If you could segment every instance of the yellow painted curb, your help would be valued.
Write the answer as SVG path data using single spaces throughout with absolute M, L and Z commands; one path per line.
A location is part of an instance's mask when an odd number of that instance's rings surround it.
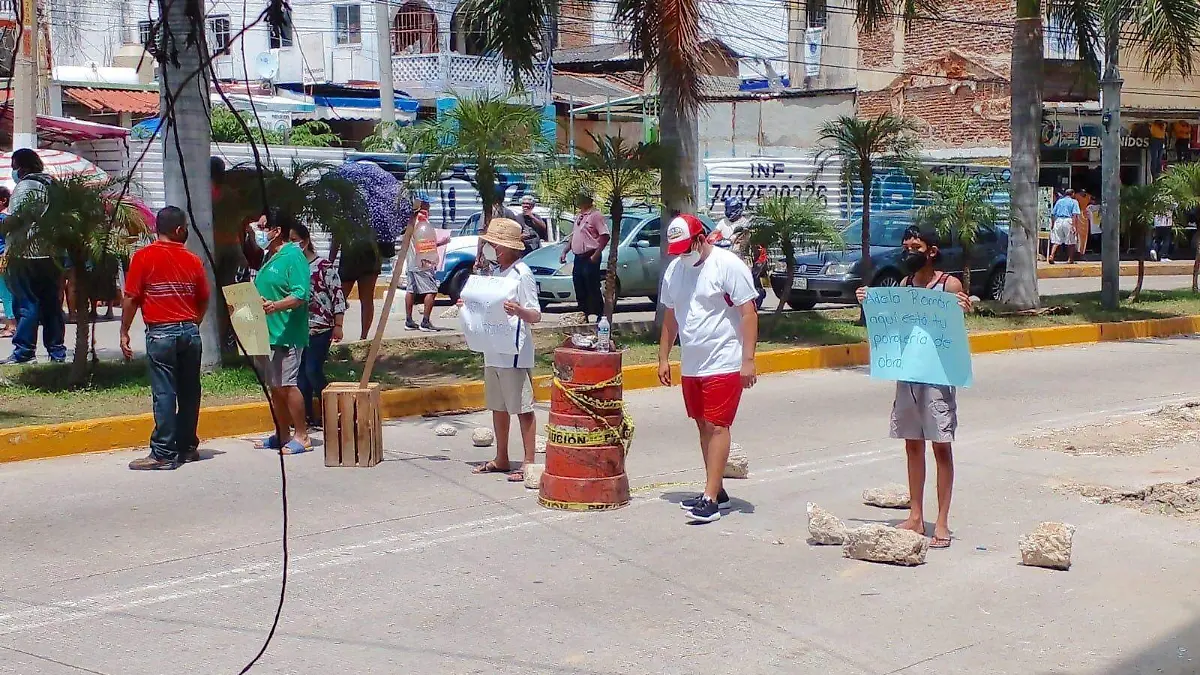
M 1057 264 L 1052 266 L 1039 266 L 1038 273 L 1038 279 L 1089 278 L 1101 277 L 1101 266 L 1097 264 Z M 1145 276 L 1166 276 L 1191 275 L 1193 267 L 1193 261 L 1179 262 L 1148 262 L 1145 267 Z M 1137 276 L 1137 263 L 1123 262 L 1120 267 L 1120 276 Z
M 145 446 L 154 424 L 151 413 L 65 423 L 0 429 L 0 463 Z M 972 353 L 978 353 L 1173 336 L 1200 333 L 1200 315 L 1149 320 L 1045 327 L 1006 331 L 975 333 L 969 336 Z M 484 386 L 481 381 L 420 388 L 388 390 L 382 393 L 383 417 L 400 418 L 441 411 L 484 406 Z M 870 356 L 867 343 L 850 344 L 777 350 L 757 353 L 756 364 L 760 374 L 866 365 Z M 198 434 L 203 439 L 236 436 L 267 431 L 272 427 L 266 403 L 249 403 L 202 409 Z M 659 387 L 656 364 L 641 364 L 623 368 L 625 390 Z M 540 401 L 550 400 L 550 376 L 534 377 L 535 397 Z M 673 381 L 678 382 L 679 368 L 677 363 L 672 364 Z

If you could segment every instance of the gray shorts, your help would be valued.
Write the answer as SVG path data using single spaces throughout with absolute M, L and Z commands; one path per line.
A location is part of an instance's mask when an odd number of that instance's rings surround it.
M 930 441 L 940 443 L 948 443 L 954 440 L 957 424 L 956 390 L 953 386 L 902 382 L 897 382 L 896 395 L 891 418 L 890 437 L 900 439 Z
M 514 414 L 520 414 L 533 412 L 534 395 L 531 377 L 533 370 L 522 368 L 505 368 L 489 366 L 485 368 L 484 378 L 485 388 L 485 404 L 489 410 Z
M 268 386 L 273 388 L 298 386 L 298 377 L 300 369 L 302 349 L 294 347 L 271 346 L 271 356 L 261 356 L 255 357 L 255 367 Z
M 416 295 L 436 294 L 438 290 L 438 284 L 434 272 L 429 270 L 406 271 L 407 291 Z

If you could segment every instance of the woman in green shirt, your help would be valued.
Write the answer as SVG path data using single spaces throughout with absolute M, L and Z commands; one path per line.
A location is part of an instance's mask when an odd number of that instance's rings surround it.
M 263 300 L 271 350 L 270 356 L 256 357 L 256 367 L 270 390 L 277 434 L 256 445 L 262 448 L 279 449 L 282 454 L 298 454 L 313 449 L 307 428 L 303 398 L 297 385 L 302 352 L 308 344 L 309 335 L 308 304 L 311 288 L 309 264 L 303 252 L 288 239 L 297 222 L 292 215 L 273 208 L 268 214 L 266 230 L 269 240 L 265 262 L 253 281 Z

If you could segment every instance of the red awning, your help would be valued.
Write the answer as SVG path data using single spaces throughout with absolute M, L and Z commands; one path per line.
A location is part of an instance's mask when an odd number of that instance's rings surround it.
M 81 104 L 98 113 L 129 113 L 149 115 L 156 115 L 159 111 L 159 94 L 155 91 L 112 89 L 64 88 L 63 93 Z
M 114 138 L 126 138 L 130 130 L 125 128 L 73 119 L 38 114 L 36 124 L 39 141 L 47 143 L 68 143 Z M 12 108 L 6 104 L 0 110 L 0 133 L 7 137 L 12 135 Z

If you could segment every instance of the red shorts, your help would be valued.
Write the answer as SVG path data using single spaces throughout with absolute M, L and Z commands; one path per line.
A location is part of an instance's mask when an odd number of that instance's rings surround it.
M 702 419 L 717 426 L 730 427 L 736 415 L 743 389 L 740 372 L 698 377 L 683 376 L 681 380 L 683 394 L 687 415 L 693 419 Z

